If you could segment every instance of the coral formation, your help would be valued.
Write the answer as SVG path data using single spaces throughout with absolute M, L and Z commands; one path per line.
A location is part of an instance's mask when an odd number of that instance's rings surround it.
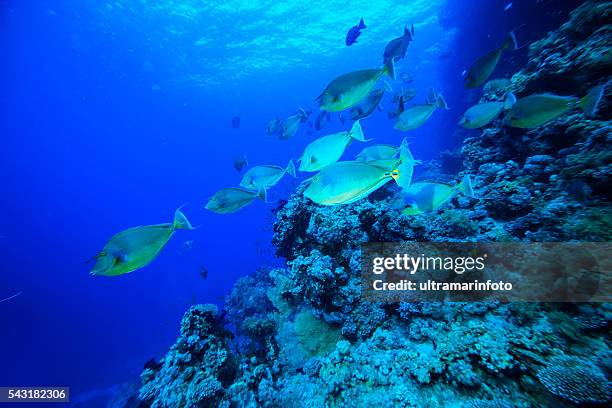
M 224 387 L 232 382 L 235 368 L 228 344 L 229 333 L 224 327 L 218 315 L 218 311 L 216 305 L 198 305 L 190 308 L 183 318 L 181 324 L 181 336 L 167 354 L 157 363 L 149 363 L 141 375 L 143 385 L 139 395 L 144 404 L 152 406 L 190 406 L 216 406 L 224 395 Z
M 611 397 L 611 389 L 610 384 L 603 373 L 598 367 L 584 359 L 580 359 L 575 357 L 562 356 L 554 359 L 545 367 L 537 373 L 537 377 L 542 384 L 552 393 L 562 398 L 573 402 L 577 404 L 584 404 L 605 403 L 610 401 Z
M 469 132 L 461 147 L 464 172 L 458 172 L 457 153 L 446 152 L 439 162 L 424 163 L 414 178 L 445 180 L 456 184 L 464 174 L 472 175 L 476 198 L 457 195 L 434 213 L 405 216 L 391 206 L 399 191 L 390 184 L 369 197 L 348 205 L 321 208 L 304 197 L 300 188 L 276 210 L 273 241 L 279 256 L 286 258 L 288 267 L 259 272 L 239 280 L 225 305 L 225 323 L 211 306 L 194 306 L 184 317 L 179 340 L 159 362 L 149 364 L 142 374 L 141 399 L 146 406 L 267 406 L 334 407 L 339 406 L 460 407 L 489 407 L 578 406 L 582 404 L 607 404 L 610 399 L 610 353 L 608 332 L 612 316 L 610 305 L 572 305 L 473 303 L 372 303 L 361 300 L 361 244 L 366 242 L 403 241 L 611 241 L 610 190 L 612 173 L 609 95 L 607 90 L 596 117 L 590 118 L 575 110 L 533 130 L 509 129 L 499 119 L 480 131 Z M 508 80 L 490 81 L 481 100 L 503 100 L 509 90 L 521 96 L 544 91 L 582 95 L 592 86 L 609 81 L 612 69 L 609 44 L 612 3 L 589 1 L 572 13 L 569 21 L 531 46 L 528 66 Z M 223 324 L 234 327 L 237 337 L 232 341 Z

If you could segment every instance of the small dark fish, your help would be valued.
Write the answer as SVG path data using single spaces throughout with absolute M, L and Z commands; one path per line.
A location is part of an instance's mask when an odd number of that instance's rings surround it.
M 329 120 L 330 116 L 330 113 L 326 111 L 321 111 L 315 120 L 314 128 L 318 131 L 319 130 L 323 129 Z
M 404 29 L 404 35 L 390 41 L 385 48 L 383 55 L 383 62 L 386 66 L 392 59 L 395 62 L 404 58 L 409 44 L 414 38 L 414 24 L 409 31 L 407 25 Z
M 359 24 L 350 28 L 348 32 L 347 31 L 346 39 L 345 41 L 347 46 L 349 46 L 357 42 L 357 38 L 361 35 L 361 30 L 367 28 L 364 22 L 363 18 L 362 17 L 359 23 Z
M 237 129 L 241 126 L 240 125 L 241 120 L 239 116 L 234 116 L 232 119 L 232 128 Z
M 341 124 L 344 124 L 345 123 L 345 119 L 342 113 L 340 113 L 339 116 L 339 120 Z
M 202 266 L 200 268 L 199 274 L 202 279 L 207 279 L 208 275 L 208 269 L 206 267 Z
M 234 159 L 234 167 L 236 171 L 241 172 L 244 167 L 248 165 L 248 161 L 246 155 L 238 157 L 236 157 Z

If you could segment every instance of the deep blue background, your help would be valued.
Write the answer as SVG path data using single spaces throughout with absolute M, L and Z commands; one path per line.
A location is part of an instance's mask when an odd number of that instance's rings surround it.
M 297 66 L 283 72 L 255 71 L 239 81 L 224 80 L 223 73 L 193 65 L 189 71 L 222 78 L 220 86 L 206 87 L 163 81 L 173 63 L 164 53 L 154 56 L 155 72 L 142 63 L 151 59 L 137 45 L 162 41 L 161 32 L 132 32 L 120 23 L 97 21 L 91 2 L 0 1 L 0 295 L 0 299 L 21 291 L 22 295 L 0 305 L 0 385 L 70 385 L 76 394 L 136 379 L 146 359 L 160 357 L 176 338 L 181 315 L 194 302 L 221 302 L 237 279 L 263 265 L 280 265 L 271 248 L 272 206 L 258 202 L 234 215 L 222 216 L 203 211 L 203 204 L 219 188 L 237 185 L 240 178 L 231 165 L 233 156 L 247 154 L 251 164 L 286 164 L 289 158 L 298 158 L 309 139 L 306 124 L 292 141 L 285 142 L 266 137 L 263 131 L 269 118 L 289 115 L 300 106 L 316 108 L 314 100 L 328 81 L 340 73 L 363 67 L 351 64 L 350 56 L 360 52 L 359 43 L 333 60 L 314 54 L 309 70 Z M 402 67 L 414 73 L 419 94 L 415 101 L 422 101 L 431 85 L 442 90 L 452 110 L 437 113 L 421 128 L 409 134 L 416 158 L 435 158 L 441 150 L 456 147 L 465 131 L 456 132 L 456 122 L 466 107 L 478 100 L 481 91 L 464 91 L 460 74 L 476 57 L 498 45 L 511 27 L 526 24 L 517 34 L 520 43 L 536 40 L 562 22 L 575 1 L 562 2 L 563 10 L 551 7 L 552 2 L 518 1 L 505 13 L 503 1 L 453 1 L 438 9 L 439 22 L 421 28 Z M 144 270 L 116 278 L 90 277 L 85 261 L 97 253 L 112 235 L 129 226 L 170 222 L 175 208 L 189 202 L 184 211 L 198 230 L 178 232 L 156 261 Z M 382 143 L 398 143 L 403 135 L 394 130 L 384 111 L 362 122 L 366 136 Z M 493 77 L 508 75 L 524 65 L 527 48 L 505 57 Z M 453 34 L 441 50 L 447 57 L 423 62 L 426 50 L 446 31 Z M 300 182 L 287 178 L 269 194 L 272 201 L 287 196 Z M 378 66 L 381 50 L 365 55 L 366 66 Z M 325 133 L 350 127 L 334 118 Z M 192 251 L 181 254 L 179 250 L 185 240 L 195 240 Z M 229 125 L 234 114 L 242 117 L 241 127 L 235 130 Z M 210 270 L 207 281 L 198 276 L 201 265 Z M 353 145 L 345 158 L 364 147 Z M 403 27 L 386 27 L 395 33 Z

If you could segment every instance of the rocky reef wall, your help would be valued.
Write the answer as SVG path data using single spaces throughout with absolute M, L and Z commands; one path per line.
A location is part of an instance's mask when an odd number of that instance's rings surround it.
M 390 205 L 398 190 L 390 185 L 351 205 L 320 207 L 304 197 L 300 189 L 277 209 L 273 241 L 278 255 L 287 259 L 287 268 L 260 270 L 238 281 L 221 314 L 211 305 L 194 306 L 184 316 L 179 340 L 159 362 L 149 362 L 142 375 L 141 405 L 160 407 L 345 407 L 539 407 L 607 406 L 612 398 L 609 380 L 612 368 L 609 336 L 612 310 L 609 304 L 479 303 L 373 303 L 360 300 L 361 243 L 389 241 L 536 241 L 610 241 L 612 233 L 610 200 L 612 167 L 610 86 L 593 118 L 575 110 L 533 130 L 506 128 L 500 119 L 480 131 L 463 131 L 461 151 L 445 153 L 440 160 L 422 164 L 415 177 L 422 179 L 458 182 L 464 174 L 472 175 L 476 198 L 457 195 L 447 205 L 433 213 L 411 216 L 402 215 Z M 569 21 L 530 46 L 528 64 L 508 80 L 487 84 L 482 101 L 503 100 L 510 90 L 519 97 L 540 92 L 582 96 L 593 86 L 608 83 L 612 70 L 610 17 L 612 2 L 588 1 L 571 13 Z

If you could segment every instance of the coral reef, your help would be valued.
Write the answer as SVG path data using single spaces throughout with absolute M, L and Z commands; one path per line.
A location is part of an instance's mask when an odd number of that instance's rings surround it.
M 217 406 L 224 394 L 224 386 L 233 382 L 235 366 L 228 345 L 230 333 L 224 328 L 222 320 L 219 319 L 217 307 L 213 305 L 198 305 L 190 308 L 183 318 L 181 324 L 181 335 L 171 349 L 158 363 L 152 362 L 148 363 L 141 376 L 143 384 L 139 396 L 143 403 L 149 406 L 174 406 L 178 407 Z
M 588 1 L 572 12 L 569 21 L 564 24 L 557 30 L 551 32 L 544 38 L 530 45 L 529 61 L 526 68 L 521 75 L 512 78 L 513 87 L 519 94 L 525 91 L 532 93 L 538 92 L 585 93 L 588 88 L 607 78 L 612 69 L 612 61 L 609 40 L 612 30 L 609 22 L 612 15 L 612 4 L 608 1 Z
M 542 369 L 537 373 L 537 377 L 542 384 L 552 393 L 562 398 L 573 402 L 577 404 L 584 404 L 605 403 L 610 401 L 611 397 L 611 386 L 605 376 L 598 367 L 584 359 L 580 359 L 575 357 L 561 356 L 550 361 L 548 365 Z
M 414 179 L 434 179 L 457 183 L 464 174 L 471 174 L 476 198 L 457 195 L 435 212 L 413 216 L 403 215 L 392 206 L 399 190 L 391 183 L 367 198 L 348 205 L 321 207 L 304 198 L 301 187 L 276 209 L 273 243 L 279 255 L 287 260 L 286 268 L 261 270 L 238 281 L 225 306 L 225 322 L 211 305 L 192 307 L 184 317 L 179 340 L 159 362 L 150 362 L 142 375 L 141 400 L 145 406 L 330 407 L 350 406 L 413 407 L 573 407 L 587 404 L 604 406 L 610 402 L 611 353 L 608 342 L 612 311 L 608 304 L 436 303 L 372 303 L 361 300 L 361 244 L 366 242 L 403 241 L 535 241 L 611 241 L 610 188 L 612 181 L 612 153 L 609 89 L 595 118 L 573 111 L 533 130 L 505 128 L 501 118 L 481 130 L 468 133 L 459 152 L 445 152 L 439 161 L 421 164 Z M 503 100 L 509 90 L 521 96 L 543 91 L 582 95 L 592 86 L 607 82 L 612 69 L 609 46 L 611 2 L 588 1 L 573 12 L 568 22 L 531 45 L 528 66 L 508 80 L 489 83 L 481 100 Z M 233 340 L 223 325 L 234 328 L 236 336 Z

